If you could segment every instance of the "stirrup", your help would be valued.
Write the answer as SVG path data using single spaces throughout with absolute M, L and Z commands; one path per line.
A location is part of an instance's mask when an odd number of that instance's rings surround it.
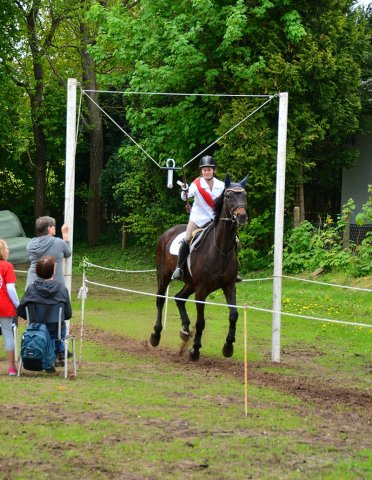
M 179 267 L 177 267 L 175 271 L 173 273 L 171 279 L 176 280 L 181 280 L 183 275 L 182 269 Z

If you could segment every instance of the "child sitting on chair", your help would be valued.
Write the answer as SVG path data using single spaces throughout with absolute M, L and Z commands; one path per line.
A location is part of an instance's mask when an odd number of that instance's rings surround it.
M 54 256 L 45 256 L 38 260 L 36 266 L 36 273 L 37 277 L 33 283 L 27 287 L 22 299 L 17 310 L 18 315 L 23 318 L 27 319 L 26 308 L 30 304 L 40 304 L 47 305 L 64 304 L 65 317 L 63 320 L 69 320 L 72 315 L 72 309 L 68 291 L 64 284 L 53 279 L 56 267 L 56 261 Z M 64 344 L 58 341 L 58 332 L 54 324 L 47 325 L 51 337 L 55 344 L 55 351 L 58 360 L 63 360 L 65 356 L 64 353 Z M 63 321 L 61 335 L 63 339 L 66 334 L 66 326 L 65 321 Z

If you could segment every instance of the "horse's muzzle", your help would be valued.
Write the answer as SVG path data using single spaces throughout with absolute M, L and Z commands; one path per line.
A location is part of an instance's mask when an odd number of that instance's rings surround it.
M 243 225 L 246 223 L 247 219 L 247 213 L 245 208 L 243 207 L 237 207 L 239 208 L 235 209 L 232 216 L 235 221 L 236 221 L 238 225 Z

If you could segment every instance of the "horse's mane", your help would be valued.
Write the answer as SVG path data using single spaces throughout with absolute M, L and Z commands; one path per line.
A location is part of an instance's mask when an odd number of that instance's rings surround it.
M 218 222 L 220 217 L 224 200 L 224 195 L 225 189 L 224 189 L 220 196 L 215 199 L 214 206 L 213 211 L 214 209 L 214 221 L 217 222 Z

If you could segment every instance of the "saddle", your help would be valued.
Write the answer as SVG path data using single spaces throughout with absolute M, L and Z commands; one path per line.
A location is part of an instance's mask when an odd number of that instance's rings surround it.
M 214 222 L 210 222 L 205 226 L 197 229 L 193 231 L 192 238 L 190 246 L 190 252 L 200 247 L 202 244 L 207 233 Z M 173 255 L 178 255 L 179 250 L 179 246 L 181 242 L 185 236 L 185 230 L 175 237 L 171 243 L 169 251 Z
M 193 250 L 197 250 L 203 243 L 205 239 L 213 224 L 213 222 L 207 223 L 204 227 L 198 228 L 192 232 L 192 237 L 190 245 L 190 254 Z

